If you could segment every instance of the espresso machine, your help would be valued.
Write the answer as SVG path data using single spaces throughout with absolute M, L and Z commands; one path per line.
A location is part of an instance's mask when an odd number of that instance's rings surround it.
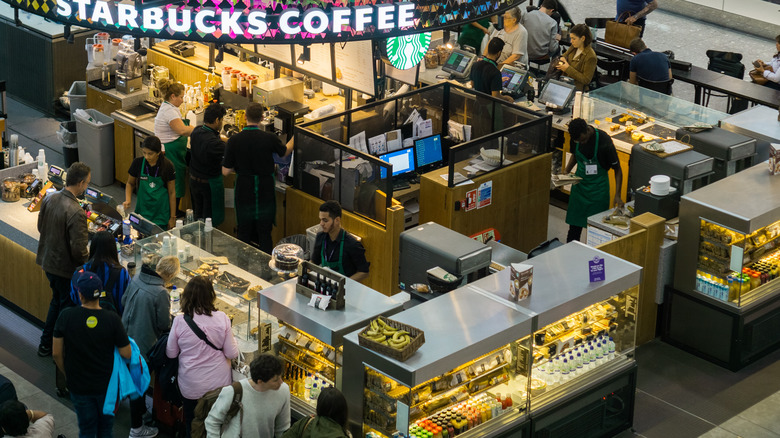
M 116 57 L 117 63 L 117 71 L 115 76 L 116 80 L 116 90 L 127 95 L 142 88 L 142 79 L 144 68 L 142 58 L 133 48 L 131 44 L 126 43 L 122 43 Z

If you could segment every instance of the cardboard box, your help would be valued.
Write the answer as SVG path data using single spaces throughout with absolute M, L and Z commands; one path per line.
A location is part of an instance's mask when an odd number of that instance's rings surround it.
M 528 264 L 514 263 L 510 267 L 510 300 L 515 301 L 519 301 L 527 298 L 531 296 L 533 277 L 533 266 Z

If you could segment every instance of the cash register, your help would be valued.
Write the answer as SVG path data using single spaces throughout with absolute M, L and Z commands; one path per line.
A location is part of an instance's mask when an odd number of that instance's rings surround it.
M 531 88 L 528 84 L 530 74 L 527 70 L 513 66 L 505 65 L 500 69 L 502 84 L 502 93 L 510 96 L 516 100 L 526 95 L 526 90 Z
M 469 77 L 470 71 L 477 57 L 476 54 L 464 50 L 454 49 L 453 50 L 446 62 L 442 67 L 442 70 L 450 75 L 443 76 L 444 79 L 466 79 Z
M 569 107 L 576 92 L 576 85 L 558 80 L 551 79 L 546 82 L 539 95 L 538 101 L 546 106 L 546 110 L 558 114 L 564 114 L 569 111 Z

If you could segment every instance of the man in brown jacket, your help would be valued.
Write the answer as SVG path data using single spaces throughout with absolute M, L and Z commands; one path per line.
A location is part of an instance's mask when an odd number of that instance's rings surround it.
M 88 258 L 88 235 L 86 214 L 80 207 L 77 197 L 81 196 L 87 188 L 91 179 L 91 170 L 85 163 L 75 162 L 68 170 L 64 188 L 56 193 L 48 195 L 43 199 L 38 219 L 37 226 L 40 236 L 36 261 L 43 269 L 50 283 L 52 298 L 38 349 L 38 355 L 42 357 L 50 356 L 52 352 L 52 339 L 55 322 L 63 308 L 76 305 L 70 300 L 70 281 L 75 269 L 85 263 Z

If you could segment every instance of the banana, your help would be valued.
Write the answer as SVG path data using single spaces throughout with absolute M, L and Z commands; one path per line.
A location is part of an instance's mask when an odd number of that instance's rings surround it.
M 375 336 L 369 337 L 370 340 L 381 343 L 385 341 L 386 341 L 386 337 L 383 335 L 380 334 Z
M 371 330 L 366 331 L 365 335 L 369 337 L 376 336 L 382 334 L 378 331 L 373 329 L 369 329 Z
M 383 334 L 386 336 L 395 336 L 393 335 L 398 332 L 397 331 L 396 329 L 391 329 L 387 328 L 382 330 L 382 334 Z
M 389 345 L 393 348 L 397 349 L 401 349 L 407 345 L 408 345 L 410 341 L 408 336 L 406 336 L 400 341 L 389 340 Z
M 370 324 L 371 329 L 374 331 L 379 331 L 379 327 L 377 322 L 376 320 L 372 320 Z
M 373 321 L 376 321 L 379 326 L 383 329 L 390 329 L 393 327 L 391 327 L 382 320 L 378 318 Z
M 409 333 L 405 331 L 401 330 L 400 330 L 392 334 L 392 336 L 393 340 L 397 342 L 400 341 L 403 336 L 407 336 L 408 338 Z

